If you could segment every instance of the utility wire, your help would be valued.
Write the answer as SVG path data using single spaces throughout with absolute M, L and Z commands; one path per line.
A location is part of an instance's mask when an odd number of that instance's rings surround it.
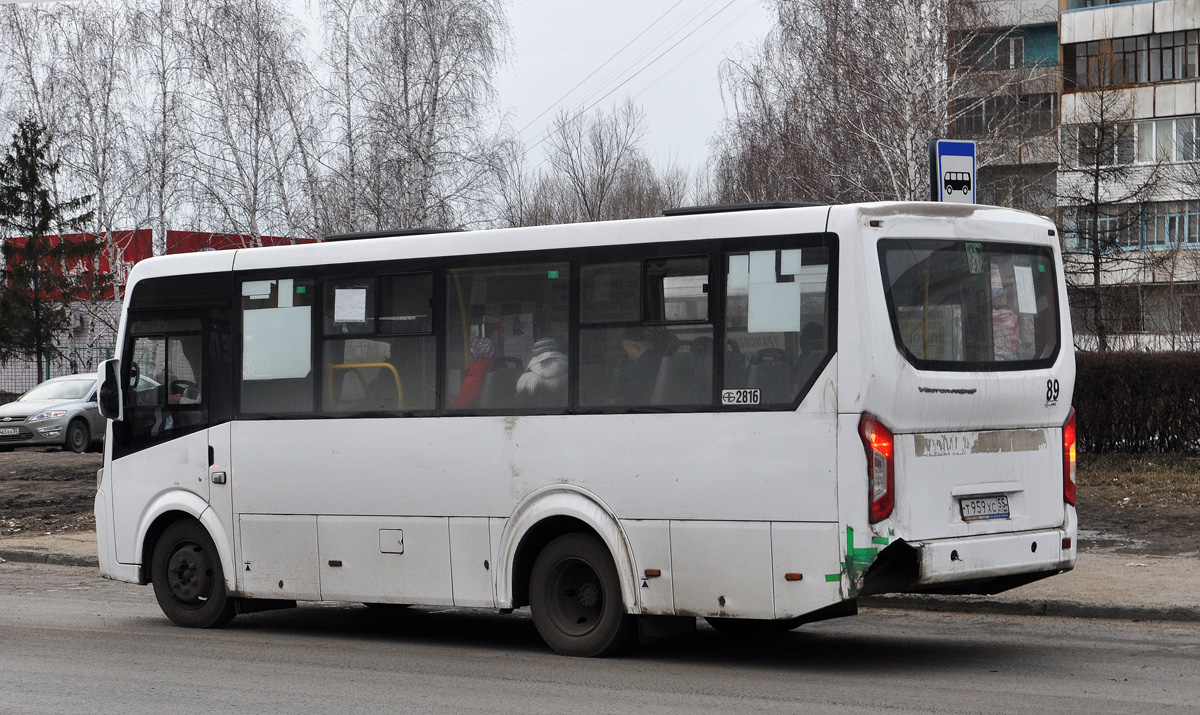
M 573 92 L 590 79 L 644 35 L 685 0 L 679 0 L 638 34 L 584 78 L 518 131 L 518 135 L 522 133 L 566 99 Z
M 705 26 L 731 6 L 736 0 L 728 0 L 728 2 L 697 26 L 619 83 L 615 86 L 574 114 L 571 118 L 573 120 L 583 115 L 641 74 L 658 61 Z M 550 134 L 546 133 L 543 137 L 523 150 L 523 154 L 527 154 L 542 144 L 549 138 Z M 539 166 L 544 164 L 544 160 Z

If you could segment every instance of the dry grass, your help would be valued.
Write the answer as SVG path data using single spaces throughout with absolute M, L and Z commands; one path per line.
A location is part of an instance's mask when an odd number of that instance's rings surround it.
M 1183 507 L 1200 507 L 1200 457 L 1168 453 L 1148 454 L 1111 454 L 1097 455 L 1083 454 L 1079 456 L 1077 476 L 1081 499 L 1095 500 L 1105 503 L 1134 506 Z

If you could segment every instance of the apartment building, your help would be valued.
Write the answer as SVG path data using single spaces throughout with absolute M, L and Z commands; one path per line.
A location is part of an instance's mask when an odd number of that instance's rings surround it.
M 1057 191 L 1072 297 L 1073 318 L 1084 347 L 1101 343 L 1114 348 L 1180 349 L 1200 347 L 1200 49 L 1200 0 L 1060 0 L 1059 35 L 1062 61 L 1061 146 Z
M 982 203 L 1010 206 L 1046 215 L 1054 215 L 1058 163 L 1058 126 L 1060 81 L 1058 32 L 1059 0 L 1001 0 L 984 4 L 989 18 L 983 28 L 972 28 L 972 39 L 966 45 L 962 64 L 954 68 L 960 77 L 959 96 L 953 101 L 951 137 L 976 140 L 980 160 L 978 200 Z

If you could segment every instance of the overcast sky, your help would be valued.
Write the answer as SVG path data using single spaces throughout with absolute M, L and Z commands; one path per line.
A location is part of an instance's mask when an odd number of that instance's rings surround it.
M 725 113 L 717 77 L 720 61 L 757 45 L 770 29 L 772 17 L 760 0 L 508 0 L 506 7 L 511 36 L 509 59 L 495 77 L 500 110 L 509 112 L 511 125 L 530 149 L 530 168 L 542 162 L 540 142 L 559 107 L 610 109 L 628 95 L 645 110 L 645 150 L 660 167 L 671 161 L 688 170 L 700 167 L 708 156 L 706 140 L 716 132 Z M 318 0 L 289 0 L 317 44 L 319 33 Z
M 722 58 L 738 54 L 738 45 L 750 49 L 769 31 L 771 16 L 758 0 L 509 0 L 508 13 L 513 45 L 510 62 L 496 80 L 501 106 L 512 112 L 512 124 L 529 147 L 545 137 L 547 126 L 559 106 L 577 109 L 592 106 L 608 109 L 628 95 L 645 110 L 646 150 L 659 166 L 671 161 L 689 169 L 700 166 L 707 156 L 706 139 L 716 132 L 724 113 L 717 73 Z M 531 167 L 540 161 L 540 146 L 530 152 Z

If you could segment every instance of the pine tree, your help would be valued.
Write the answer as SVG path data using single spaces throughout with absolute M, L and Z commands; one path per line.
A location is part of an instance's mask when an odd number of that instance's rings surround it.
M 49 361 L 59 334 L 70 326 L 70 303 L 96 287 L 82 277 L 71 275 L 67 268 L 78 261 L 95 262 L 100 243 L 93 237 L 84 237 L 80 240 L 60 240 L 60 235 L 81 230 L 92 218 L 92 212 L 85 209 L 92 197 L 88 196 L 57 202 L 52 191 L 60 163 L 49 158 L 49 140 L 43 126 L 31 116 L 19 122 L 10 148 L 0 165 L 0 233 L 2 237 L 3 273 L 0 283 L 0 360 L 33 351 L 40 379 L 43 373 L 43 358 Z

